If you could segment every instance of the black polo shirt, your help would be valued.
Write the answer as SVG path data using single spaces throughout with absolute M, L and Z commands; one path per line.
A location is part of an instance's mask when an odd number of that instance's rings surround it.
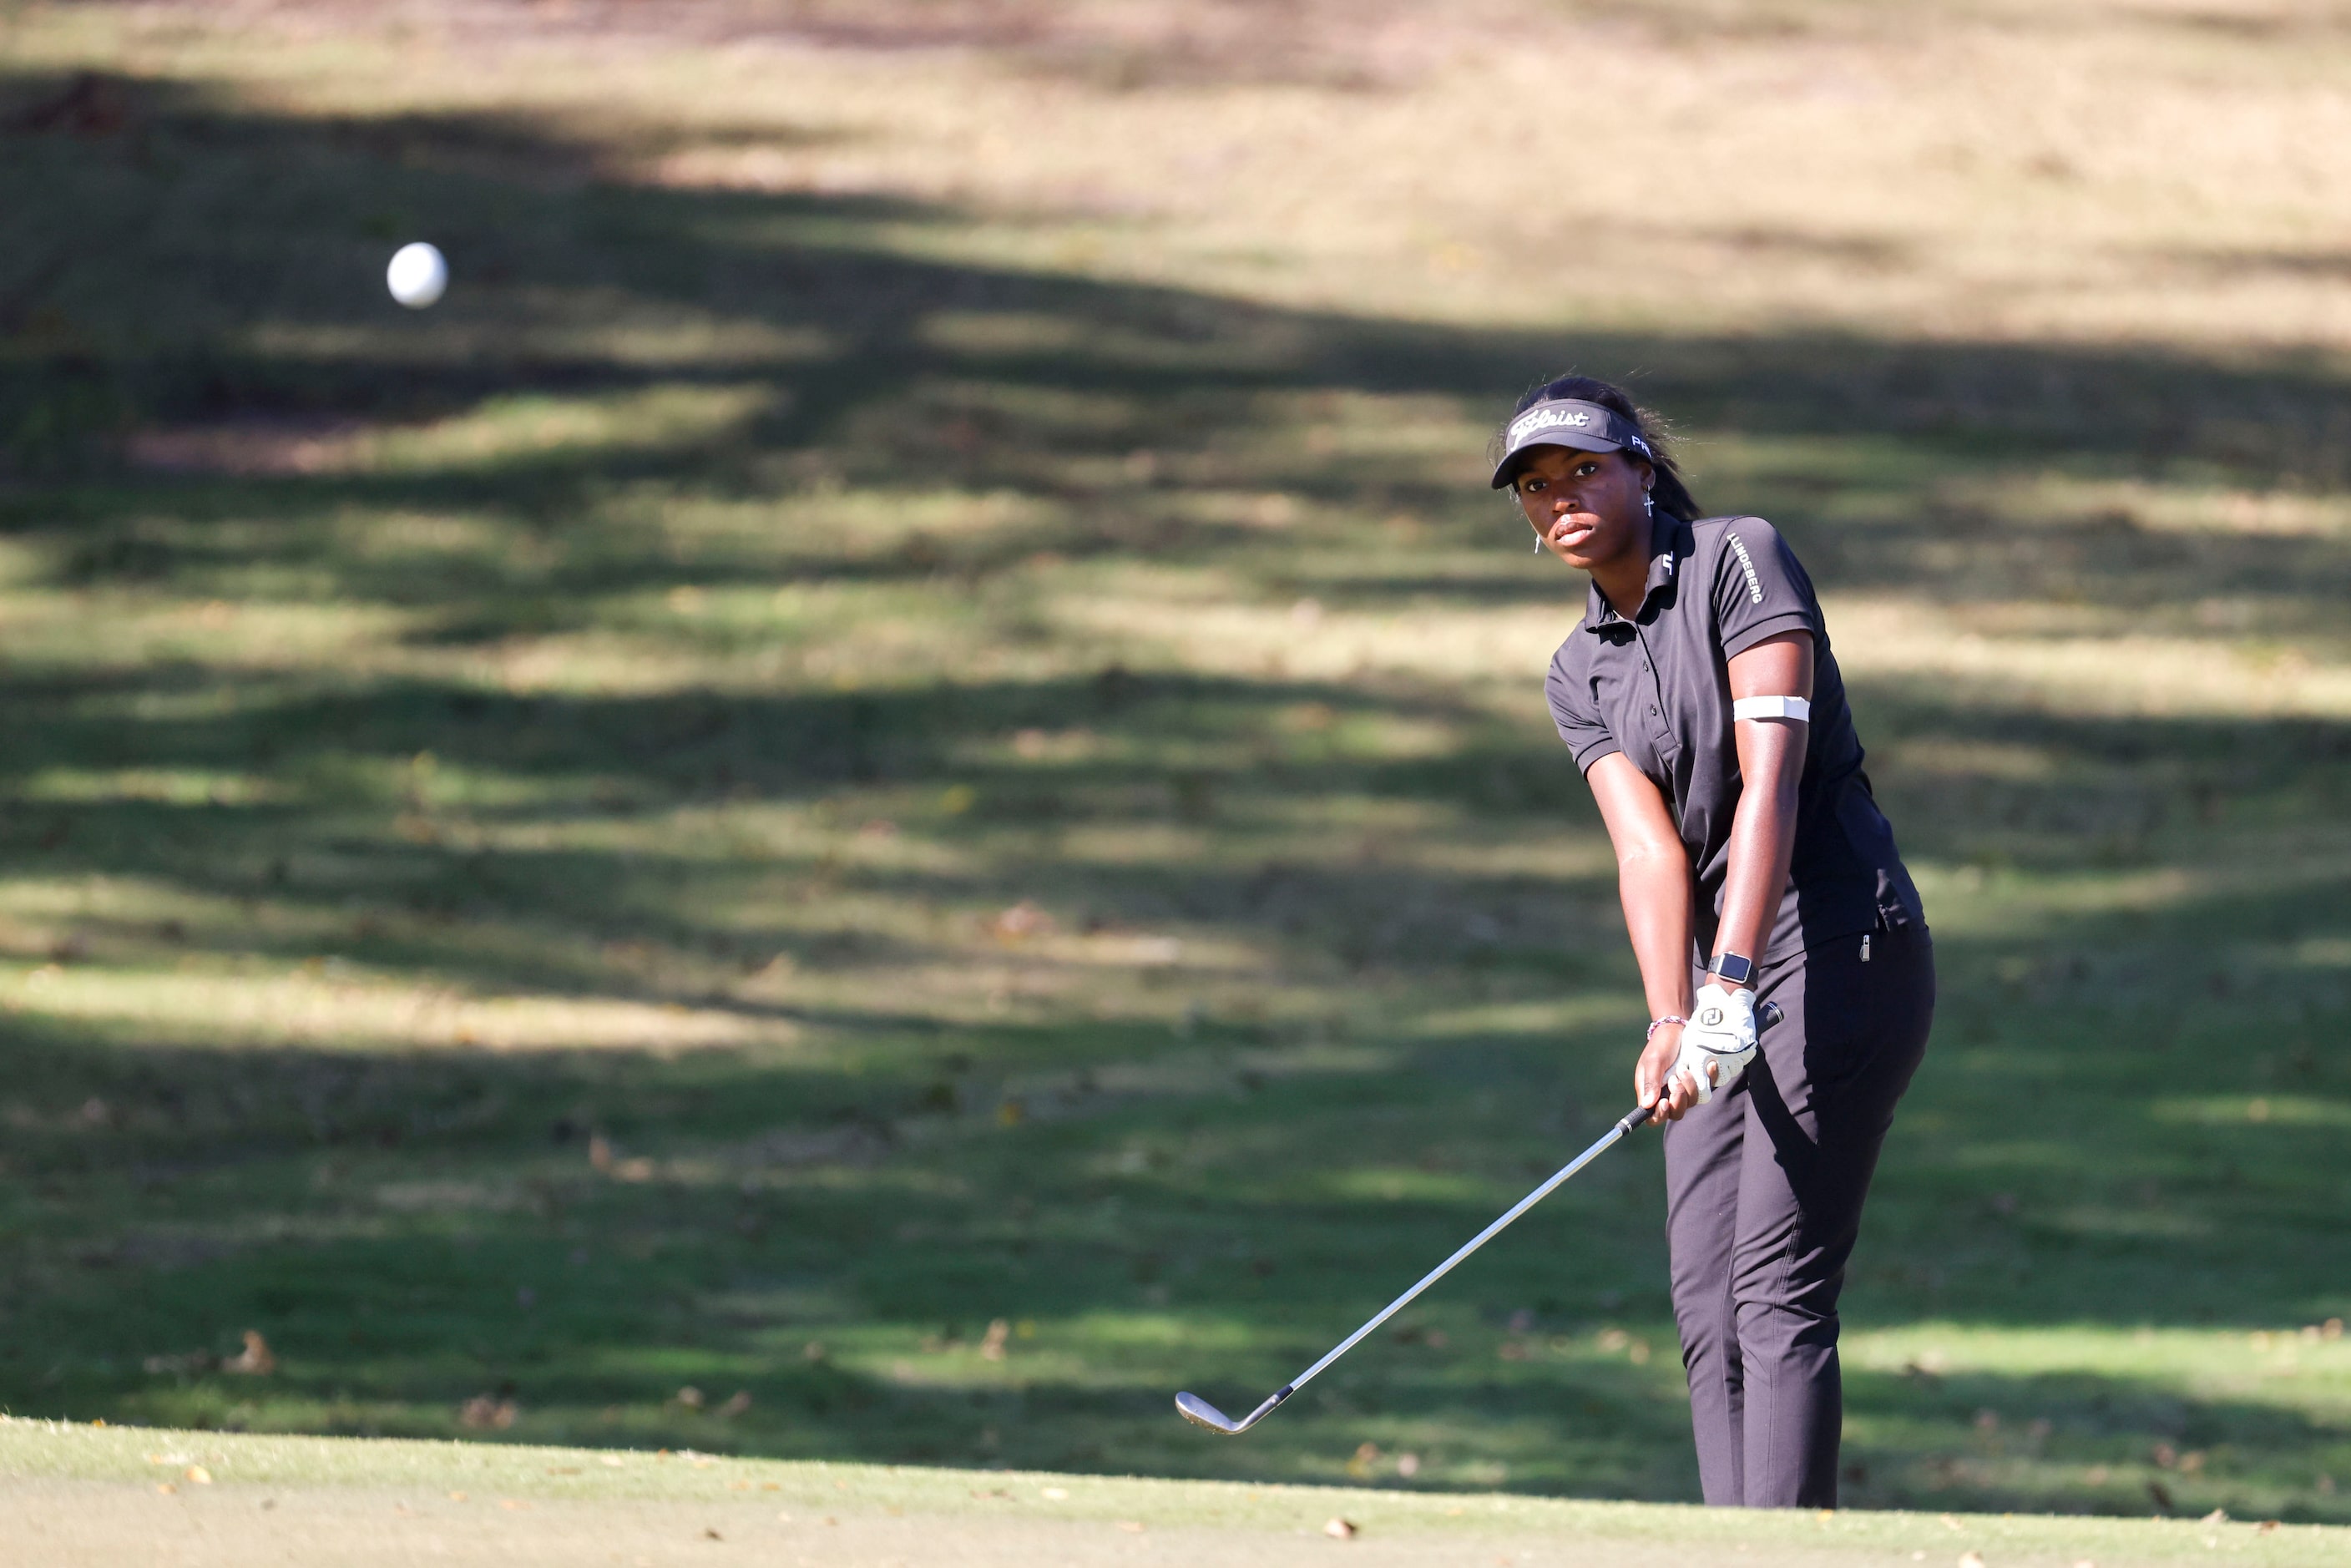
M 1732 823 L 1741 789 L 1727 666 L 1728 659 L 1773 635 L 1803 630 L 1814 639 L 1815 672 L 1789 887 L 1761 959 L 1782 959 L 1819 942 L 1879 928 L 1925 923 L 1921 904 L 1861 767 L 1864 758 L 1813 584 L 1775 529 L 1759 517 L 1720 517 L 1687 522 L 1660 515 L 1653 522 L 1645 601 L 1633 619 L 1620 617 L 1593 586 L 1583 620 L 1555 653 L 1545 692 L 1560 734 L 1583 770 L 1610 752 L 1622 752 L 1665 795 L 1697 874 L 1696 938 L 1710 955 L 1726 880 Z

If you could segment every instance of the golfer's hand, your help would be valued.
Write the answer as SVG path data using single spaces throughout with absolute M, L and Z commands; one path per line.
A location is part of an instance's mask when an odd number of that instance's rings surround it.
M 1635 1071 L 1636 1103 L 1653 1109 L 1653 1121 L 1676 1122 L 1699 1101 L 1698 1089 L 1686 1073 L 1675 1078 L 1672 1071 L 1681 1054 L 1682 1024 L 1667 1024 L 1657 1029 L 1640 1055 Z
M 1698 1084 L 1697 1103 L 1708 1103 L 1716 1091 L 1732 1087 L 1757 1053 L 1759 1031 L 1754 993 L 1743 988 L 1729 988 L 1710 982 L 1697 993 L 1688 1025 L 1681 1033 L 1681 1058 L 1677 1071 Z

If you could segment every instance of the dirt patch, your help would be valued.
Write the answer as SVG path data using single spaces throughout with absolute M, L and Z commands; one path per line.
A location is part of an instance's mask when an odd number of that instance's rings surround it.
M 1127 0 L 1073 5 L 1061 0 L 676 0 L 653 6 L 624 0 L 413 0 L 389 5 L 259 0 L 245 8 L 257 20 L 317 29 L 397 27 L 479 40 L 559 37 L 645 39 L 699 46 L 777 42 L 874 50 L 977 49 L 1100 86 L 1134 89 L 1179 83 L 1282 83 L 1371 89 L 1405 85 L 1433 61 L 1432 45 L 1465 47 L 1486 36 L 1504 10 L 1513 29 L 1556 20 L 1527 6 L 1417 6 L 1394 0 Z
M 345 418 L 286 416 L 244 418 L 210 424 L 154 429 L 134 433 L 126 443 L 126 455 L 134 465 L 161 473 L 251 476 L 300 476 L 343 472 L 357 466 L 357 452 L 367 429 Z

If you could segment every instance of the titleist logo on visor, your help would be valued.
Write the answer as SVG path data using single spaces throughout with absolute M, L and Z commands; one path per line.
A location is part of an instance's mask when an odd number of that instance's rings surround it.
M 1532 434 L 1541 430 L 1562 427 L 1587 428 L 1593 422 L 1592 415 L 1584 411 L 1553 407 L 1541 407 L 1530 412 L 1512 423 L 1509 440 L 1514 444 L 1523 442 Z
M 1648 457 L 1651 448 L 1628 422 L 1605 409 L 1592 404 L 1569 402 L 1541 404 L 1516 417 L 1507 429 L 1507 445 L 1513 450 L 1531 444 L 1546 432 L 1557 430 L 1583 431 L 1611 444 L 1630 448 Z

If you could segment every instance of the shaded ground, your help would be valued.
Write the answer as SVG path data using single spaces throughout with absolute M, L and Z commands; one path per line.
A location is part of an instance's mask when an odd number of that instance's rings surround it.
M 1996 316 L 1707 328 L 1640 313 L 1451 326 L 1092 267 L 1097 223 L 893 188 L 831 189 L 793 161 L 884 137 L 802 109 L 869 57 L 829 55 L 752 95 L 770 120 L 693 123 L 723 59 L 549 105 L 551 70 L 491 81 L 429 48 L 156 31 L 103 48 L 34 16 L 44 63 L 11 68 L 0 191 L 21 241 L 0 280 L 0 606 L 11 632 L 0 679 L 0 1003 L 12 1075 L 0 1095 L 0 1397 L 15 1412 L 172 1424 L 1678 1499 L 1694 1492 L 1665 1298 L 1654 1148 L 1613 1156 L 1245 1445 L 1217 1445 L 1167 1416 L 1176 1385 L 1244 1403 L 1296 1371 L 1616 1113 L 1639 1021 L 1604 846 L 1531 679 L 1577 602 L 1479 486 L 1484 433 L 1519 384 L 1560 364 L 1630 372 L 1690 431 L 1702 495 L 1779 518 L 1824 586 L 1881 790 L 1927 886 L 1945 972 L 1938 1043 L 1887 1161 L 1850 1299 L 1848 1502 L 2345 1519 L 2351 1475 L 2351 1301 L 2330 1238 L 2350 1194 L 2351 661 L 2339 609 L 2351 587 L 2351 383 L 2322 347 L 2032 334 Z M 390 244 L 428 231 L 457 259 L 449 301 L 412 318 L 381 298 Z M 1866 272 L 1870 251 L 1752 234 L 1735 275 L 1799 293 L 1821 256 Z M 662 173 L 676 148 L 778 160 L 774 188 Z M 963 90 L 954 60 L 896 51 L 905 111 Z M 1100 135 L 1136 101 L 1103 87 Z

